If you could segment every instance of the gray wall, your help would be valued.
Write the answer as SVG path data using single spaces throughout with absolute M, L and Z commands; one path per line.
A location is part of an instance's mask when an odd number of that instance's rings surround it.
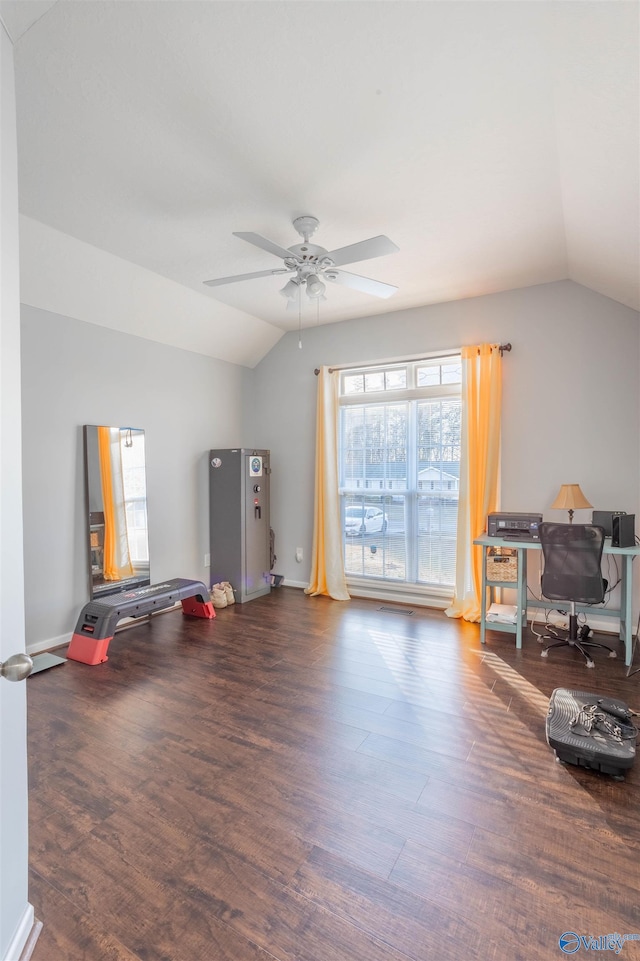
M 242 445 L 243 402 L 252 372 L 241 367 L 32 308 L 22 306 L 22 400 L 26 632 L 27 648 L 31 651 L 66 642 L 88 597 L 87 553 L 85 528 L 82 424 L 128 425 L 145 429 L 152 582 L 174 577 L 198 578 L 208 584 L 209 572 L 203 561 L 208 550 L 208 488 L 207 453 L 209 448 Z
M 316 379 L 314 367 L 386 360 L 479 342 L 511 342 L 514 350 L 504 358 L 502 486 L 502 509 L 544 512 L 550 520 L 563 518 L 549 507 L 561 483 L 578 483 L 596 508 L 638 513 L 640 477 L 638 395 L 640 345 L 638 313 L 572 282 L 567 281 L 303 330 L 303 350 L 298 349 L 298 332 L 287 334 L 255 369 L 253 388 L 253 434 L 250 442 L 272 450 L 272 525 L 276 533 L 277 570 L 290 581 L 307 583 L 311 548 Z M 304 563 L 295 563 L 295 548 L 304 548 Z
M 640 409 L 638 397 L 640 338 L 637 313 L 570 281 L 307 329 L 299 350 L 297 332 L 285 335 L 254 371 L 24 306 L 22 334 L 24 534 L 27 648 L 32 651 L 68 640 L 87 595 L 82 448 L 82 423 L 129 424 L 146 430 L 152 581 L 178 576 L 209 580 L 203 557 L 208 550 L 207 452 L 211 447 L 254 446 L 271 450 L 271 520 L 276 536 L 277 572 L 298 586 L 308 584 L 311 552 L 315 430 L 316 367 L 392 359 L 484 341 L 513 343 L 513 351 L 504 360 L 502 507 L 507 510 L 539 510 L 551 519 L 561 517 L 548 509 L 561 483 L 578 482 L 596 508 L 640 513 Z M 296 547 L 304 548 L 303 563 L 295 562 Z

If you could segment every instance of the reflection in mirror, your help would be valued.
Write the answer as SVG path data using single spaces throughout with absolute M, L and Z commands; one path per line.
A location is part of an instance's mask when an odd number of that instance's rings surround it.
M 99 597 L 150 584 L 146 490 L 145 445 L 144 431 L 140 429 L 84 425 L 86 495 L 87 503 L 91 598 Z

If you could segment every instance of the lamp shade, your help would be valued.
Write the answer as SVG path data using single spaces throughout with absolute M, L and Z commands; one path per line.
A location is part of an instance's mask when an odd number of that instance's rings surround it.
M 317 298 L 324 294 L 325 286 L 319 278 L 315 275 L 310 275 L 307 279 L 306 285 L 307 289 L 307 295 L 312 298 Z
M 592 507 L 591 503 L 585 497 L 578 484 L 563 484 L 560 489 L 556 498 L 551 506 L 551 509 L 568 510 L 570 522 L 572 522 L 574 510 L 588 508 Z
M 292 279 L 290 279 L 280 291 L 281 295 L 288 299 L 288 300 L 292 300 L 298 296 L 299 290 L 299 286 L 297 282 Z

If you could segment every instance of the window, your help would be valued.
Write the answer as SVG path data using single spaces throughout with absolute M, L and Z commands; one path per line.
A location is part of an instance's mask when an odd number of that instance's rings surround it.
M 131 560 L 135 567 L 149 564 L 148 535 L 146 496 L 145 439 L 143 431 L 121 431 L 120 447 L 123 489 L 126 514 L 126 535 Z
M 454 585 L 458 496 L 460 467 L 461 365 L 459 354 L 408 363 L 342 371 L 340 401 L 340 490 L 342 509 L 346 577 L 376 579 L 388 582 L 448 588 Z

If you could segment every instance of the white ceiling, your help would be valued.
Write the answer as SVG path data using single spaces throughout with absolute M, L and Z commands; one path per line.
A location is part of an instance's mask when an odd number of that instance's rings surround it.
M 634 2 L 421 2 L 350 0 L 101 2 L 24 3 L 1 0 L 0 12 L 15 42 L 21 214 L 197 292 L 213 306 L 222 303 L 284 330 L 297 327 L 298 317 L 278 294 L 284 279 L 274 276 L 216 288 L 203 287 L 203 280 L 281 266 L 281 260 L 232 235 L 234 231 L 255 231 L 285 248 L 300 241 L 290 222 L 300 214 L 313 214 L 321 221 L 313 240 L 330 250 L 384 233 L 400 247 L 400 252 L 345 268 L 400 288 L 386 301 L 332 285 L 320 309 L 320 324 L 570 278 L 637 309 L 639 305 L 638 3 Z M 25 7 L 36 13 L 35 24 L 25 26 Z M 304 320 L 317 319 L 313 306 Z

